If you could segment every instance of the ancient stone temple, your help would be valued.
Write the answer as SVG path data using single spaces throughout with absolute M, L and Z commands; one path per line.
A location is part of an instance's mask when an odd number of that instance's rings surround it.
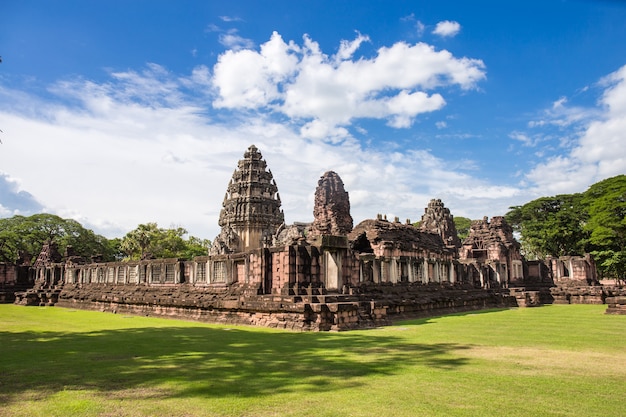
M 470 235 L 460 246 L 452 216 L 440 200 L 432 200 L 425 210 L 420 228 L 379 215 L 376 219 L 365 219 L 353 228 L 349 196 L 339 175 L 331 170 L 320 178 L 314 193 L 313 221 L 285 225 L 277 186 L 258 149 L 253 145 L 248 148 L 229 182 L 219 218 L 221 231 L 208 254 L 188 260 L 158 259 L 108 263 L 79 260 L 68 251 L 62 260 L 49 244 L 29 273 L 37 280 L 31 290 L 17 294 L 16 302 L 28 305 L 50 305 L 134 314 L 164 316 L 233 324 L 259 325 L 298 330 L 345 330 L 383 325 L 397 319 L 461 311 L 531 304 L 525 291 L 513 294 L 507 287 L 524 277 L 523 260 L 511 229 L 501 216 L 473 222 Z
M 244 158 L 238 162 L 238 167 L 234 172 L 226 191 L 219 218 L 221 232 L 219 236 L 215 238 L 211 253 L 218 254 L 241 252 L 268 246 L 279 227 L 283 224 L 284 220 L 278 188 L 270 170 L 266 170 L 267 165 L 261 154 L 255 146 L 251 145 L 244 154 Z

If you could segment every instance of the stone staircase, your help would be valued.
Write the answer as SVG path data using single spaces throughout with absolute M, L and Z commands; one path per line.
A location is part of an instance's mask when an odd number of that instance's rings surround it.
M 15 292 L 15 304 L 27 306 L 54 306 L 58 301 L 59 297 L 64 285 L 45 286 L 37 283 L 34 287 L 23 292 Z

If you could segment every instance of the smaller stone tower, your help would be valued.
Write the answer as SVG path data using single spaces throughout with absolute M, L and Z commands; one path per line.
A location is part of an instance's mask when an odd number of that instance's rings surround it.
M 348 192 L 345 191 L 343 182 L 337 173 L 333 171 L 328 171 L 319 179 L 315 194 L 314 208 L 313 212 L 314 216 L 314 220 L 311 230 L 311 235 L 346 235 L 352 231 L 353 225 L 353 220 L 350 213 L 350 205 Z
M 446 246 L 451 247 L 460 248 L 461 244 L 454 221 L 449 209 L 444 206 L 443 202 L 439 199 L 432 199 L 429 203 L 421 220 L 420 229 L 423 231 L 433 233 L 440 235 Z

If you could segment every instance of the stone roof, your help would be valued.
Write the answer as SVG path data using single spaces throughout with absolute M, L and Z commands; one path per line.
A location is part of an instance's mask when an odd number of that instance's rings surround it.
M 378 219 L 369 219 L 363 221 L 356 226 L 348 236 L 351 245 L 355 250 L 359 250 L 359 242 L 363 242 L 363 234 L 372 246 L 391 245 L 402 250 L 427 250 L 439 253 L 450 252 L 438 234 L 422 231 L 409 224 L 405 224 Z

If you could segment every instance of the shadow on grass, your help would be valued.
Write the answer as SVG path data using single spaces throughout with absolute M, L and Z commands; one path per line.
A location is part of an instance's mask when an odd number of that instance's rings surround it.
M 416 318 L 412 318 L 401 320 L 394 322 L 395 325 L 417 325 L 430 324 L 443 317 L 458 317 L 479 315 L 510 311 L 513 308 L 490 308 L 492 309 L 472 310 L 464 311 L 439 315 Z M 532 307 L 535 308 L 542 308 L 540 307 Z
M 454 352 L 467 347 L 453 344 L 416 344 L 394 336 L 359 333 L 295 333 L 200 327 L 169 327 L 95 331 L 86 333 L 42 332 L 0 333 L 0 402 L 8 403 L 18 400 L 24 391 L 40 392 L 43 397 L 65 389 L 87 389 L 123 397 L 143 398 L 157 395 L 161 398 L 198 396 L 211 397 L 235 396 L 253 397 L 285 392 L 325 391 L 357 386 L 363 383 L 361 377 L 394 374 L 409 366 L 424 366 L 445 369 L 454 369 L 467 363 L 467 359 L 459 357 Z

